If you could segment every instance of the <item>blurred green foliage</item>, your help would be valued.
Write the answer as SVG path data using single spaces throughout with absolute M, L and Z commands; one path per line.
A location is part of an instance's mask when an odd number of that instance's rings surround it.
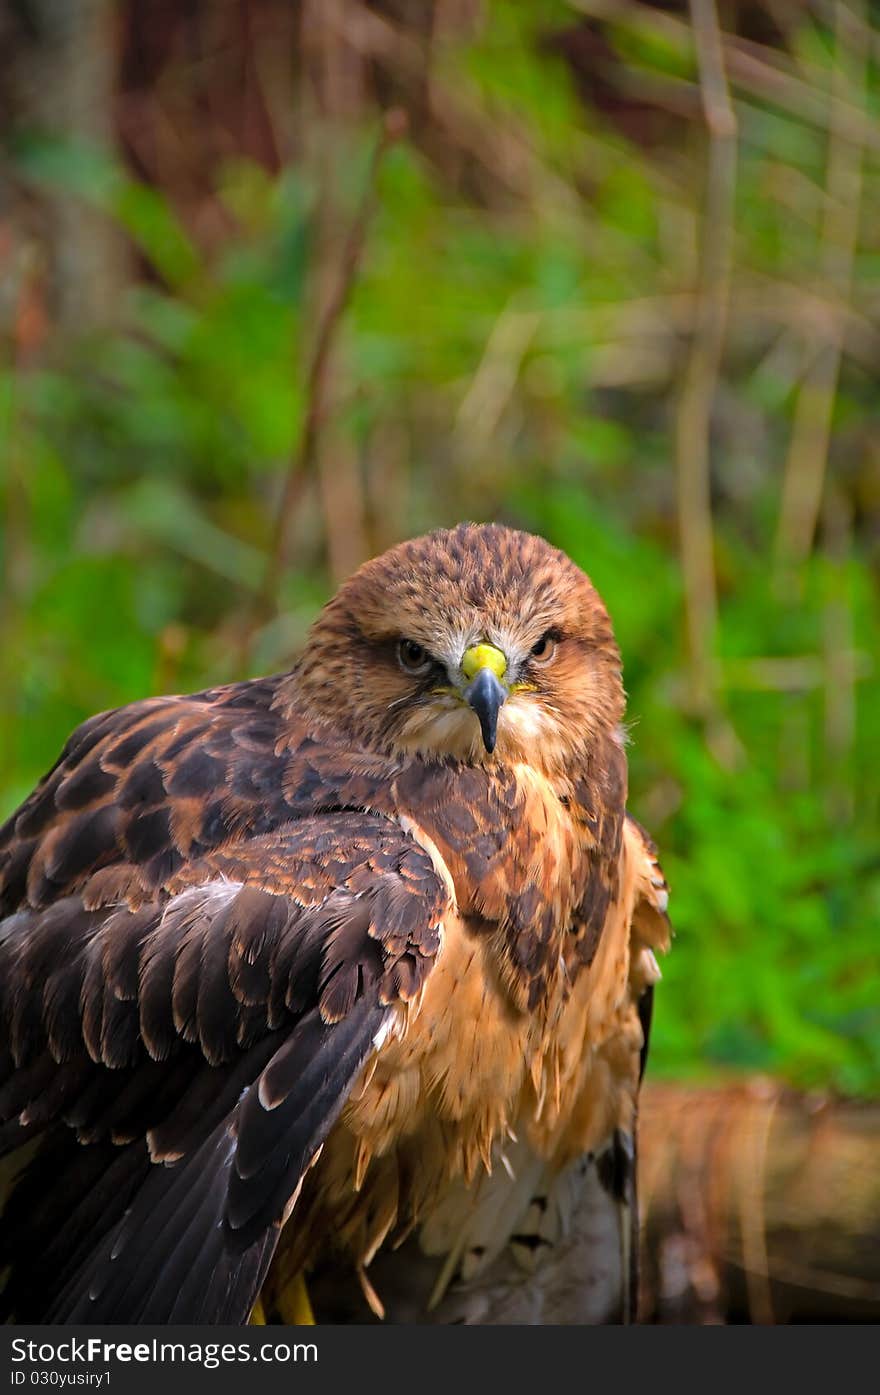
M 379 170 L 376 206 L 341 336 L 332 428 L 359 481 L 359 515 L 348 521 L 326 488 L 304 490 L 275 618 L 257 606 L 281 486 L 303 428 L 306 370 L 315 333 L 310 280 L 322 252 L 318 213 L 323 181 L 331 181 L 341 227 L 361 194 L 376 117 L 335 134 L 331 168 L 294 164 L 276 177 L 240 158 L 223 165 L 212 193 L 233 229 L 221 248 L 203 253 L 166 196 L 68 140 L 34 139 L 15 151 L 19 179 L 89 200 L 123 225 L 148 271 L 130 285 L 116 328 L 72 338 L 27 369 L 8 356 L 1 381 L 4 555 L 0 801 L 11 810 L 49 765 L 70 729 L 91 712 L 162 690 L 182 690 L 287 665 L 333 581 L 327 568 L 327 532 L 353 530 L 371 547 L 464 517 L 505 519 L 549 536 L 587 569 L 609 605 L 624 655 L 631 728 L 631 809 L 652 828 L 671 884 L 675 933 L 655 1020 L 653 1069 L 678 1076 L 726 1068 L 771 1071 L 801 1083 L 869 1093 L 880 1088 L 878 769 L 880 754 L 877 580 L 870 551 L 878 520 L 876 394 L 863 349 L 844 353 L 834 406 L 829 478 L 850 522 L 842 549 L 818 544 L 787 591 L 773 583 L 773 545 L 797 393 L 824 298 L 822 225 L 828 137 L 821 125 L 745 92 L 737 100 L 740 129 L 730 326 L 711 433 L 714 542 L 719 591 L 717 742 L 691 705 L 674 479 L 676 391 L 688 342 L 707 152 L 701 122 L 661 124 L 661 139 L 640 145 L 580 93 L 548 31 L 573 21 L 569 6 L 494 4 L 480 34 L 451 42 L 438 54 L 438 82 L 463 95 L 479 123 L 470 159 L 481 198 L 455 187 L 413 141 L 393 147 Z M 865 97 L 875 143 L 864 169 L 862 229 L 853 267 L 855 338 L 875 346 L 880 332 L 877 119 L 880 83 L 874 70 Z M 691 42 L 609 24 L 603 32 L 622 80 L 697 84 Z M 855 677 L 853 732 L 832 740 L 835 628 L 843 627 Z M 805 10 L 798 41 L 820 95 L 834 63 L 831 37 Z

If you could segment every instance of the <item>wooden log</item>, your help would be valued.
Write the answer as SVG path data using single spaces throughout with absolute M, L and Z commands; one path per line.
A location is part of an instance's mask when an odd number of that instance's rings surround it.
M 650 1322 L 725 1322 L 878 1321 L 880 1312 L 880 1103 L 843 1101 L 796 1093 L 762 1080 L 712 1089 L 650 1083 L 645 1089 L 641 1112 L 640 1173 L 643 1229 L 641 1319 Z

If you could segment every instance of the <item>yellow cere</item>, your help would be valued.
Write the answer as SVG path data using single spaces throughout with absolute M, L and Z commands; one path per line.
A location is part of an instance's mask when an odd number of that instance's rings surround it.
M 465 677 L 470 681 L 480 670 L 488 668 L 500 679 L 504 676 L 507 668 L 507 660 L 502 651 L 490 644 L 478 644 L 468 649 L 464 654 L 461 663 L 461 669 Z

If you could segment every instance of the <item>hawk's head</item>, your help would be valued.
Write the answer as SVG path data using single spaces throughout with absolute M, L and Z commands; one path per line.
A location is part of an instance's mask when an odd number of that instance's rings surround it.
M 524 760 L 551 768 L 581 757 L 597 737 L 613 730 L 621 720 L 624 704 L 619 655 L 606 609 L 587 576 L 564 554 L 540 538 L 501 526 L 465 524 L 404 543 L 363 565 L 341 588 L 314 624 L 296 677 L 297 691 L 314 717 L 341 727 L 369 749 L 469 761 Z

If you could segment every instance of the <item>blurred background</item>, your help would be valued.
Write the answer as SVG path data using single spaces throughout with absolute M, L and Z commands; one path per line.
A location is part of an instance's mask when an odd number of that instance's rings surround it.
M 880 508 L 880 5 L 848 0 L 649 4 L 602 0 L 0 0 L 0 478 L 3 570 L 0 600 L 0 818 L 28 794 L 75 724 L 99 708 L 288 667 L 319 604 L 358 562 L 404 537 L 466 518 L 503 520 L 546 535 L 585 568 L 607 601 L 623 651 L 630 715 L 631 807 L 660 843 L 676 932 L 655 1014 L 644 1148 L 650 1243 L 646 1315 L 659 1320 L 777 1320 L 880 1315 L 880 1126 L 880 921 L 878 587 Z

